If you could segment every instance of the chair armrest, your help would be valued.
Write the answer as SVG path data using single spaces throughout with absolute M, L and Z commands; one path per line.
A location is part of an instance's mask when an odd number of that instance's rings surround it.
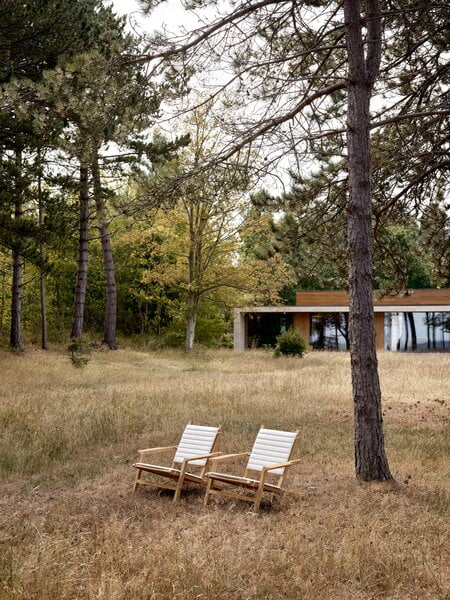
M 141 458 L 146 455 L 149 454 L 154 454 L 166 452 L 170 450 L 174 451 L 175 450 L 177 449 L 177 446 L 170 446 L 166 447 L 159 447 L 144 449 L 138 450 L 138 454 L 139 453 Z
M 197 455 L 189 457 L 184 458 L 182 464 L 187 464 L 193 460 L 206 459 L 213 457 L 217 457 L 222 453 L 218 452 L 213 452 L 215 453 L 210 453 L 202 455 Z
M 212 458 L 210 462 L 210 471 L 213 471 L 217 469 L 216 463 L 236 460 L 236 459 L 248 457 L 250 453 L 248 452 L 243 452 L 245 453 L 222 454 L 219 456 Z
M 220 462 L 241 458 L 248 457 L 250 453 L 248 452 L 243 452 L 245 453 L 227 454 L 223 454 L 214 458 L 212 462 L 217 463 L 215 462 Z
M 262 472 L 264 472 L 279 468 L 290 466 L 297 463 L 301 461 L 301 459 L 295 459 L 291 460 L 263 467 Z

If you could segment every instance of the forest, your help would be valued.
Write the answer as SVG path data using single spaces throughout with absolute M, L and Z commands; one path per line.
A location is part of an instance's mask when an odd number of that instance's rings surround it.
M 110 6 L 97 0 L 34 0 L 20 5 L 2 0 L 2 23 L 0 27 L 0 344 L 20 351 L 33 344 L 44 348 L 84 337 L 116 349 L 119 338 L 142 337 L 150 347 L 179 346 L 191 350 L 195 343 L 230 346 L 230 309 L 244 305 L 293 304 L 296 289 L 340 289 L 348 287 L 346 236 L 347 158 L 344 145 L 343 33 L 338 24 L 339 2 L 331 8 L 324 2 L 305 3 L 304 14 L 295 15 L 290 2 L 244 5 L 236 19 L 199 29 L 192 54 L 181 36 L 175 39 L 182 52 L 171 52 L 170 40 L 156 31 L 145 38 L 132 31 Z M 445 2 L 400 2 L 385 2 L 384 48 L 374 93 L 371 130 L 372 174 L 373 287 L 385 294 L 411 288 L 450 286 L 448 35 Z M 260 24 L 254 38 L 237 36 L 239 20 L 247 17 Z M 292 34 L 297 26 L 306 32 L 301 41 Z

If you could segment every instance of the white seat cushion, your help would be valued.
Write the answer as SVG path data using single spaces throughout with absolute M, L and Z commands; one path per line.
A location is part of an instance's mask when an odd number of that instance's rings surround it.
M 295 432 L 291 432 L 266 429 L 261 429 L 258 434 L 253 447 L 246 468 L 257 471 L 261 471 L 264 467 L 283 462 L 289 460 L 292 450 L 292 448 L 297 436 Z M 280 474 L 284 473 L 284 467 L 271 470 L 271 473 Z
M 182 463 L 184 459 L 195 456 L 207 454 L 211 452 L 219 430 L 219 427 L 200 426 L 190 424 L 186 426 L 174 457 L 174 462 L 178 463 Z M 203 466 L 207 463 L 207 459 L 189 461 L 193 464 Z

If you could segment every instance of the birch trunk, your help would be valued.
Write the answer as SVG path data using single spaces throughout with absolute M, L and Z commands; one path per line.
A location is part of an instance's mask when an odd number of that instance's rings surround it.
M 195 339 L 196 317 L 197 319 L 198 302 L 194 295 L 190 295 L 187 302 L 188 306 L 187 321 L 186 334 L 185 349 L 187 353 L 193 352 L 194 347 Z

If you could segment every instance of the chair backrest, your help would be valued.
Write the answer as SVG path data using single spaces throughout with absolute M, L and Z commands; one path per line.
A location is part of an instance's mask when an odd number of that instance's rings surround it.
M 188 424 L 185 429 L 177 448 L 173 462 L 176 463 L 182 463 L 184 459 L 189 457 L 211 453 L 214 449 L 220 431 L 220 427 L 213 427 Z M 207 459 L 191 460 L 191 464 L 203 466 L 207 463 Z
M 261 428 L 257 436 L 247 463 L 246 470 L 261 471 L 264 467 L 269 465 L 287 461 L 291 458 L 298 436 L 298 432 L 291 432 Z M 271 473 L 280 474 L 284 474 L 284 467 L 272 470 Z

